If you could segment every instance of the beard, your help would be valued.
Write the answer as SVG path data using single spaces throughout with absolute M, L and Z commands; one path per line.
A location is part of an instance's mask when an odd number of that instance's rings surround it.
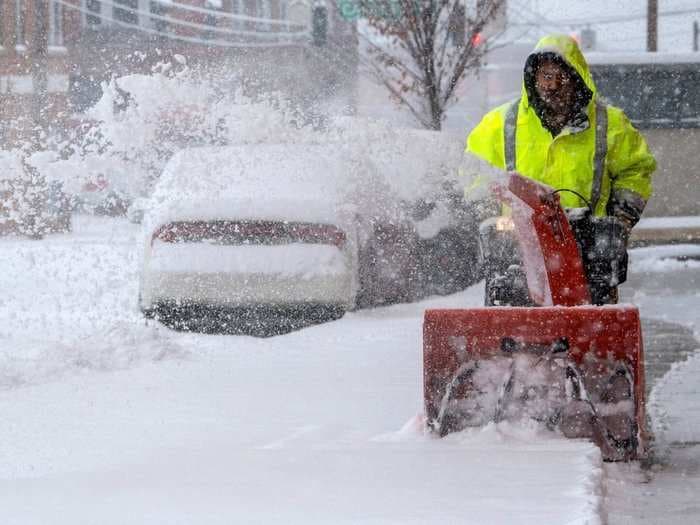
M 539 95 L 546 108 L 551 112 L 559 114 L 568 114 L 572 107 L 572 97 L 567 93 L 564 94 L 560 92 L 541 92 Z

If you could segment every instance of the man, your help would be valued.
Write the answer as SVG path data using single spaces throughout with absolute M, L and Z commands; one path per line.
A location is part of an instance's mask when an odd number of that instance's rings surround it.
M 526 61 L 521 98 L 490 111 L 470 134 L 467 140 L 467 151 L 474 153 L 499 168 L 517 172 L 557 189 L 572 190 L 559 193 L 564 208 L 579 208 L 590 204 L 597 216 L 612 215 L 619 219 L 630 229 L 639 219 L 651 192 L 651 175 L 657 166 L 644 140 L 620 109 L 605 104 L 599 98 L 587 64 L 575 40 L 567 35 L 552 35 L 542 38 Z

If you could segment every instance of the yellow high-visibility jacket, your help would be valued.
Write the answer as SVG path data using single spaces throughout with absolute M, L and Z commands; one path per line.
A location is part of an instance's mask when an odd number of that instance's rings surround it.
M 467 151 L 476 154 L 500 169 L 513 169 L 523 175 L 558 189 L 568 189 L 577 192 L 594 204 L 596 215 L 615 214 L 610 203 L 632 208 L 635 222 L 652 192 L 651 176 L 657 165 L 643 137 L 631 124 L 621 109 L 601 103 L 587 64 L 575 40 L 567 35 L 554 35 L 542 38 L 532 54 L 554 53 L 573 69 L 590 91 L 591 98 L 586 107 L 581 109 L 587 117 L 582 126 L 566 126 L 555 138 L 544 126 L 529 99 L 524 80 L 519 102 L 505 104 L 489 112 L 467 137 Z M 510 156 L 514 165 L 507 167 L 506 122 L 508 118 L 515 119 L 515 137 L 510 139 L 515 151 Z M 586 206 L 581 199 L 571 192 L 561 192 L 560 196 L 562 205 L 569 208 Z M 606 135 L 606 143 L 596 144 L 596 130 L 597 120 L 608 129 L 599 128 L 598 136 Z M 601 179 L 596 181 L 596 162 L 600 162 L 598 170 Z

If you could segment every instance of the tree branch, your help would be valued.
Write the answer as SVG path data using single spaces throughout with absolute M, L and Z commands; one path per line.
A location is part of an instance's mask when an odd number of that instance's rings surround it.
M 419 110 L 413 106 L 413 104 L 400 92 L 392 85 L 390 80 L 385 77 L 377 64 L 371 62 L 371 64 L 375 70 L 375 78 L 381 82 L 394 98 L 401 104 L 405 105 L 423 127 L 428 128 L 429 124 Z
M 401 71 L 406 73 L 406 75 L 411 77 L 418 82 L 422 82 L 423 78 L 420 74 L 411 69 L 409 65 L 399 59 L 395 56 L 379 46 L 370 39 L 364 35 L 359 35 L 359 38 L 369 45 L 377 55 L 381 56 L 383 60 L 388 59 L 392 62 L 391 66 Z
M 371 41 L 371 35 L 362 35 L 370 55 L 371 75 L 387 88 L 392 97 L 408 108 L 422 126 L 439 130 L 447 105 L 454 96 L 456 88 L 467 70 L 479 67 L 487 51 L 495 48 L 486 43 L 476 46 L 472 36 L 482 32 L 503 6 L 504 0 L 486 0 L 479 3 L 479 9 L 475 15 L 468 18 L 461 0 L 375 0 L 360 0 L 366 12 L 379 8 L 389 13 L 393 5 L 401 7 L 401 19 L 382 19 L 378 16 L 368 18 L 370 27 L 394 41 L 388 46 Z M 454 34 L 462 24 L 466 24 L 465 42 L 453 42 Z M 416 106 L 416 97 L 423 97 L 422 107 Z
M 470 38 L 462 50 L 450 76 L 445 92 L 442 98 L 442 105 L 446 104 L 453 94 L 455 89 L 467 68 L 467 66 L 474 67 L 479 65 L 488 48 L 485 44 L 482 52 L 477 52 L 474 43 Z M 503 0 L 493 0 L 489 5 L 490 8 L 481 16 L 475 20 L 471 28 L 470 34 L 478 34 L 482 32 L 488 23 L 502 6 Z

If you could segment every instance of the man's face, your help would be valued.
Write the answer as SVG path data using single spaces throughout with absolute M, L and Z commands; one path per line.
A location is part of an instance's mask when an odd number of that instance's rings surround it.
M 535 82 L 535 87 L 538 95 L 549 108 L 558 113 L 567 113 L 572 106 L 574 101 L 575 93 L 574 83 L 567 71 L 555 62 L 545 60 L 540 65 L 536 73 Z

